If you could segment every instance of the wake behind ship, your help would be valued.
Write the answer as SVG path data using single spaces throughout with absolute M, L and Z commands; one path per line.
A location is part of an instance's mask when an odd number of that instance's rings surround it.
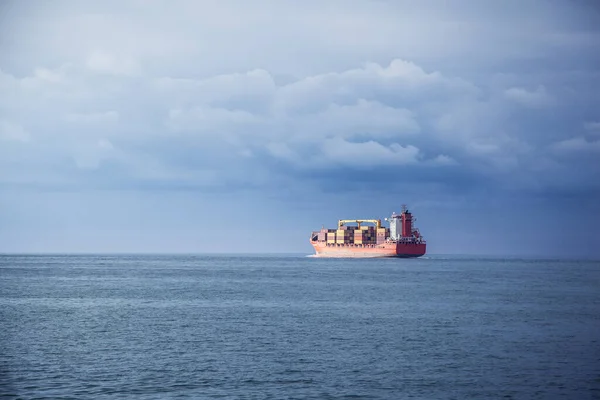
M 312 232 L 310 241 L 315 250 L 317 257 L 359 258 L 366 257 L 420 257 L 426 253 L 426 243 L 418 229 L 413 227 L 413 216 L 403 204 L 401 214 L 394 214 L 385 220 L 389 222 L 389 227 L 383 227 L 380 219 L 350 220 L 339 220 L 337 229 L 331 229 L 323 228 L 319 231 Z M 373 223 L 375 226 L 364 226 L 363 223 Z M 356 226 L 348 226 L 347 223 L 356 223 Z

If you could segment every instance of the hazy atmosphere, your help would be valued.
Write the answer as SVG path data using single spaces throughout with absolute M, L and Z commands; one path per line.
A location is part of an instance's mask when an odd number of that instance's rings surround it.
M 431 253 L 600 257 L 600 7 L 596 1 L 301 1 L 130 1 L 3 1 L 0 5 L 0 252 L 294 252 L 310 254 L 309 231 L 334 226 L 340 218 L 384 218 L 407 203 Z

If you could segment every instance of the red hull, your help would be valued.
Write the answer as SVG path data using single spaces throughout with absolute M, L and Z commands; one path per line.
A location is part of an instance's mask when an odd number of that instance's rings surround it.
M 406 243 L 400 242 L 387 242 L 377 245 L 338 244 L 327 244 L 326 242 L 310 241 L 315 250 L 317 257 L 352 258 L 366 258 L 389 257 L 398 257 L 409 258 L 423 256 L 426 252 L 426 244 L 422 243 L 410 242 Z

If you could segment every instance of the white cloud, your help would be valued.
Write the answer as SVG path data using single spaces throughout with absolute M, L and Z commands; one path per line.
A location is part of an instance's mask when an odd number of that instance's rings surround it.
M 27 142 L 31 139 L 30 135 L 21 125 L 5 120 L 0 119 L 0 140 L 12 141 Z
M 551 147 L 554 151 L 564 154 L 580 153 L 589 152 L 595 153 L 596 152 L 600 152 L 600 140 L 592 141 L 588 141 L 582 137 L 576 137 L 569 139 L 565 140 L 554 143 Z
M 8 88 L 18 101 L 0 100 L 1 111 L 22 123 L 34 108 L 38 117 L 29 124 L 32 139 L 49 134 L 56 145 L 54 157 L 74 156 L 81 167 L 96 168 L 109 156 L 140 176 L 144 164 L 154 171 L 177 170 L 176 176 L 192 177 L 201 163 L 171 153 L 186 153 L 191 145 L 198 149 L 197 159 L 228 159 L 215 168 L 233 176 L 239 173 L 232 170 L 248 163 L 253 169 L 261 166 L 261 155 L 267 155 L 301 168 L 311 167 L 333 169 L 351 165 L 355 168 L 369 168 L 417 164 L 442 169 L 457 165 L 490 176 L 505 172 L 525 173 L 539 154 L 528 139 L 544 140 L 538 132 L 527 132 L 510 122 L 512 100 L 531 107 L 554 104 L 544 85 L 531 92 L 513 84 L 507 89 L 490 88 L 400 59 L 384 64 L 369 62 L 357 68 L 317 74 L 279 84 L 276 74 L 262 68 L 199 77 L 170 75 L 154 76 L 145 69 L 144 76 L 134 62 L 97 52 L 83 64 L 66 63 L 55 69 L 37 68 L 32 75 L 20 78 L 7 74 L 0 75 L 0 88 Z M 100 150 L 89 143 L 109 137 L 115 148 Z M 131 166 L 127 159 L 140 159 L 135 148 L 144 148 L 146 159 Z M 118 149 L 120 139 L 128 142 L 127 150 Z M 85 136 L 76 124 L 87 124 Z M 345 154 L 352 154 L 357 159 L 349 163 Z M 173 165 L 188 162 L 189 174 L 184 173 L 186 166 Z M 112 123 L 110 130 L 100 124 Z M 101 110 L 86 113 L 80 110 Z
M 418 87 L 446 80 L 439 72 L 426 73 L 422 68 L 409 61 L 398 59 L 394 59 L 387 68 L 375 63 L 368 63 L 366 66 L 365 71 L 372 71 L 377 75 L 386 78 L 398 78 L 408 86 Z
M 237 154 L 241 156 L 241 157 L 250 158 L 254 157 L 254 153 L 248 149 L 242 149 L 244 150 L 240 150 Z
M 436 165 L 447 166 L 451 166 L 458 165 L 458 162 L 452 158 L 446 155 L 441 154 L 441 155 L 436 156 L 433 160 L 431 160 L 430 164 Z
M 302 167 L 309 158 L 313 167 L 330 168 L 349 164 L 357 168 L 419 163 L 440 168 L 452 165 L 462 165 L 461 157 L 468 155 L 494 167 L 515 165 L 512 156 L 504 156 L 505 152 L 514 150 L 520 142 L 493 127 L 502 114 L 497 112 L 499 103 L 480 100 L 482 89 L 462 79 L 447 77 L 438 72 L 427 72 L 413 63 L 394 59 L 387 67 L 370 62 L 361 68 L 306 77 L 291 83 L 277 86 L 270 72 L 260 69 L 199 79 L 166 77 L 145 79 L 144 94 L 131 91 L 126 80 L 94 81 L 94 74 L 73 66 L 60 69 L 62 96 L 59 102 L 47 103 L 47 107 L 60 107 L 66 110 L 66 123 L 89 123 L 88 140 L 112 134 L 117 127 L 124 134 L 135 135 L 147 122 L 138 119 L 137 124 L 124 127 L 120 117 L 126 107 L 131 115 L 131 105 L 139 106 L 137 115 L 162 119 L 164 125 L 153 125 L 159 137 L 167 137 L 167 133 L 183 134 L 206 151 L 223 151 L 226 147 L 215 148 L 214 143 L 220 141 L 232 146 L 225 158 L 242 155 L 241 159 L 256 161 L 257 157 L 247 157 L 263 149 L 272 156 Z M 98 150 L 85 143 L 70 146 L 81 167 L 96 168 L 104 158 L 97 158 Z M 82 107 L 81 96 L 68 97 L 73 93 L 95 93 L 98 104 L 102 102 L 114 106 L 114 110 L 86 113 L 72 111 Z M 97 123 L 113 123 L 110 133 L 96 127 Z M 423 147 L 433 158 L 425 159 L 418 149 Z M 155 148 L 154 154 L 160 164 L 162 148 Z M 143 108 L 150 105 L 157 111 L 152 116 Z M 139 135 L 136 141 L 149 139 L 148 133 Z M 438 147 L 431 151 L 428 146 L 438 140 Z M 357 158 L 348 164 L 346 154 Z M 41 86 L 37 89 L 42 93 L 51 89 Z M 89 108 L 93 106 L 94 101 L 82 104 Z M 79 84 L 89 86 L 84 92 Z M 37 96 L 27 93 L 34 102 Z M 55 76 L 50 69 L 46 75 Z M 493 129 L 482 130 L 482 125 Z M 124 155 L 119 160 L 126 164 Z
M 197 79 L 164 77 L 153 80 L 153 86 L 158 94 L 167 96 L 182 104 L 192 102 L 198 105 L 218 105 L 224 102 L 244 101 L 249 102 L 256 101 L 269 102 L 276 91 L 276 86 L 271 75 L 267 71 L 260 69 L 255 69 L 244 73 L 223 74 L 203 79 Z
M 584 129 L 585 129 L 590 132 L 600 134 L 600 122 L 594 122 L 596 121 L 592 122 L 588 122 L 584 123 Z
M 102 161 L 116 156 L 115 148 L 111 142 L 105 139 L 101 139 L 97 141 L 76 146 L 73 157 L 78 168 L 85 169 L 97 169 L 100 165 Z
M 407 145 L 403 146 L 397 143 L 385 146 L 375 141 L 356 143 L 349 142 L 341 138 L 325 139 L 321 148 L 322 154 L 326 156 L 326 160 L 335 163 L 339 165 L 355 167 L 385 165 L 401 165 L 418 163 L 419 149 L 411 145 Z
M 266 148 L 272 156 L 292 162 L 298 163 L 302 161 L 300 157 L 290 149 L 286 143 L 279 142 L 267 143 Z
M 64 75 L 58 71 L 53 71 L 49 69 L 45 68 L 36 68 L 34 71 L 34 77 L 41 80 L 49 82 L 56 83 L 63 81 Z
M 199 134 L 217 138 L 231 137 L 237 135 L 244 136 L 244 130 L 247 130 L 262 122 L 261 118 L 247 111 L 241 110 L 230 110 L 225 108 L 205 107 L 196 107 L 188 110 L 176 109 L 172 109 L 168 111 L 168 118 L 166 122 L 167 127 L 174 132 L 186 132 L 192 134 Z
M 505 90 L 505 96 L 509 99 L 527 107 L 536 108 L 549 106 L 554 104 L 554 98 L 548 93 L 543 85 L 539 85 L 535 90 L 528 90 L 524 88 L 515 87 Z
M 339 165 L 339 157 L 327 139 L 336 140 L 349 151 L 380 151 L 380 157 L 372 157 L 368 163 L 354 163 L 356 167 L 396 164 L 404 162 L 417 146 L 414 141 L 426 142 L 431 139 L 432 131 L 423 137 L 419 119 L 420 109 L 429 102 L 424 93 L 435 96 L 435 104 L 453 104 L 455 97 L 467 102 L 476 101 L 481 89 L 463 80 L 445 77 L 439 72 L 428 73 L 414 64 L 400 60 L 395 60 L 385 67 L 370 63 L 359 69 L 307 77 L 291 83 L 277 86 L 268 72 L 261 70 L 217 76 L 213 78 L 189 79 L 162 78 L 154 81 L 154 87 L 163 99 L 173 98 L 185 107 L 171 109 L 166 120 L 167 127 L 174 132 L 185 132 L 189 135 L 215 136 L 243 148 L 260 149 L 263 145 L 269 154 L 299 166 L 300 153 L 309 158 L 311 151 L 320 151 L 321 161 L 310 164 L 330 168 Z M 447 155 L 426 163 L 443 167 L 457 162 Z M 407 143 L 408 147 L 401 147 L 395 142 L 401 139 Z M 450 128 L 451 132 L 458 130 L 459 126 Z M 372 143 L 365 145 L 357 142 Z
M 413 114 L 410 110 L 403 108 L 395 108 L 373 101 L 358 99 L 357 103 L 352 105 L 344 105 L 332 104 L 321 112 L 317 113 L 308 121 L 309 129 L 323 136 L 339 136 L 347 138 L 359 135 L 366 135 L 373 138 L 390 138 L 415 134 L 420 131 L 420 127 Z
M 70 122 L 79 123 L 91 123 L 116 122 L 119 120 L 119 112 L 112 110 L 104 112 L 80 113 L 70 113 L 65 116 L 66 121 Z
M 355 99 L 374 100 L 383 97 L 394 97 L 398 103 L 403 103 L 409 106 L 426 101 L 432 101 L 431 95 L 435 95 L 439 101 L 477 96 L 481 91 L 474 85 L 461 79 L 445 77 L 438 72 L 427 73 L 421 68 L 410 62 L 394 58 L 386 68 L 376 63 L 368 63 L 362 68 L 352 69 L 338 73 L 329 73 L 310 76 L 283 87 L 277 93 L 276 106 L 287 111 L 322 109 L 332 103 L 337 103 Z
M 141 70 L 138 62 L 129 56 L 120 57 L 101 51 L 93 51 L 87 58 L 86 65 L 91 71 L 99 73 L 117 75 L 133 76 L 139 74 Z
M 27 62 L 36 59 L 64 59 L 75 60 L 88 55 L 90 49 L 99 49 L 107 53 L 130 56 L 144 64 L 144 70 L 176 71 L 183 75 L 210 75 L 234 70 L 239 71 L 260 67 L 278 73 L 287 73 L 299 76 L 314 75 L 324 71 L 344 70 L 367 60 L 385 63 L 392 57 L 400 55 L 421 65 L 434 63 L 451 67 L 460 63 L 462 67 L 478 69 L 529 57 L 548 62 L 542 57 L 549 54 L 564 57 L 566 51 L 583 42 L 589 50 L 596 42 L 587 35 L 581 35 L 581 25 L 574 15 L 586 13 L 584 6 L 571 7 L 560 3 L 540 7 L 537 1 L 517 9 L 503 3 L 483 7 L 478 2 L 457 0 L 451 6 L 428 2 L 419 2 L 418 6 L 406 1 L 356 1 L 350 6 L 337 0 L 327 7 L 316 1 L 302 1 L 302 7 L 274 1 L 264 1 L 260 5 L 236 0 L 223 2 L 181 0 L 175 8 L 167 1 L 153 1 L 142 6 L 138 0 L 122 1 L 107 0 L 92 7 L 60 1 L 56 4 L 14 7 L 6 10 L 5 27 L 16 39 L 9 40 L 9 44 L 20 42 L 15 57 Z M 549 35 L 562 35 L 572 39 L 566 42 L 550 40 Z

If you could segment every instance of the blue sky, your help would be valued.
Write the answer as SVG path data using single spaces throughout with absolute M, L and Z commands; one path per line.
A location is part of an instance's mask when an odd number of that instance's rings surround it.
M 310 252 L 309 231 L 333 225 L 341 218 L 383 218 L 408 203 L 432 253 L 460 253 L 600 257 L 600 7 L 594 1 L 353 1 L 109 1 L 59 1 L 4 1 L 0 11 L 0 252 Z

